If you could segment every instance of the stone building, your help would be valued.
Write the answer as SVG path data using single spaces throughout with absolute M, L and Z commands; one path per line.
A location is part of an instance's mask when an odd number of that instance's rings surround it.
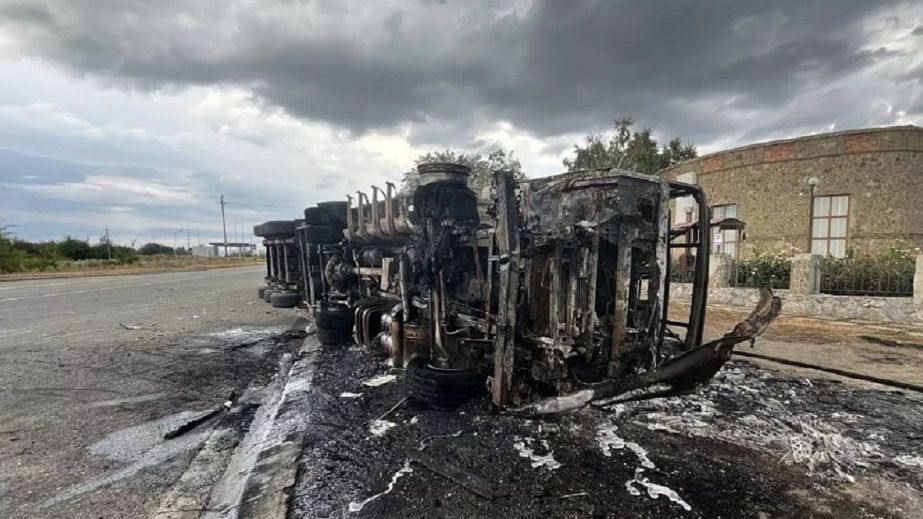
M 713 208 L 713 221 L 735 217 L 745 223 L 744 231 L 729 229 L 713 233 L 713 251 L 744 259 L 757 252 L 794 248 L 800 251 L 842 257 L 850 248 L 860 252 L 873 252 L 900 243 L 923 248 L 923 128 L 912 126 L 895 127 L 852 130 L 756 144 L 710 154 L 668 168 L 663 172 L 668 178 L 702 185 Z M 690 201 L 678 200 L 674 209 L 674 225 L 691 222 L 694 214 Z

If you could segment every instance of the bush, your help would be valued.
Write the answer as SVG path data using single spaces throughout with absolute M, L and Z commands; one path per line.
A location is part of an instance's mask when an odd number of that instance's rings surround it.
M 767 252 L 755 251 L 754 256 L 749 259 L 737 262 L 732 282 L 732 286 L 753 287 L 769 286 L 771 288 L 789 289 L 792 264 L 792 257 L 796 251 L 795 248 L 777 252 Z
M 139 249 L 139 253 L 146 256 L 160 254 L 173 254 L 173 248 L 168 246 L 153 242 L 150 242 L 145 244 Z
M 915 269 L 915 257 L 920 249 L 911 249 L 902 243 L 877 254 L 857 254 L 854 249 L 850 249 L 845 258 L 835 258 L 829 257 L 824 261 L 821 279 L 821 292 L 834 294 L 853 295 L 911 296 L 913 292 L 913 281 Z
M 27 268 L 30 260 L 28 254 L 24 251 L 15 247 L 13 242 L 4 231 L 0 227 L 0 272 L 6 273 L 19 272 Z
M 76 239 L 68 235 L 65 239 L 57 244 L 57 252 L 63 257 L 74 260 L 84 260 L 94 258 L 94 251 L 87 241 Z

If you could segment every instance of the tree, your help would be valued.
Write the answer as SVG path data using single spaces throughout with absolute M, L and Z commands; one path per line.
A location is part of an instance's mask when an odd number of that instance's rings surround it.
M 469 186 L 475 190 L 491 184 L 494 171 L 502 170 L 511 171 L 517 179 L 522 180 L 526 178 L 519 160 L 514 157 L 512 152 L 508 152 L 499 147 L 484 156 L 481 152 L 465 153 L 447 149 L 443 151 L 429 152 L 419 156 L 415 161 L 415 166 L 426 163 L 439 162 L 446 162 L 462 164 L 471 168 L 471 175 L 469 179 Z M 402 187 L 405 192 L 410 192 L 419 185 L 419 175 L 415 167 L 405 173 L 402 182 Z
M 140 255 L 170 254 L 173 254 L 173 248 L 168 246 L 153 242 L 145 243 L 139 250 Z
M 25 264 L 28 259 L 28 254 L 24 251 L 16 247 L 8 232 L 8 226 L 0 226 L 0 272 L 6 273 L 11 272 L 18 272 L 24 269 Z
M 83 260 L 93 258 L 93 249 L 87 241 L 77 239 L 67 234 L 61 242 L 57 243 L 57 252 L 64 257 L 73 260 Z
M 632 131 L 633 120 L 629 117 L 614 120 L 613 130 L 604 134 L 592 133 L 588 134 L 583 145 L 574 144 L 574 157 L 563 159 L 564 166 L 570 171 L 587 169 L 610 168 L 626 169 L 649 174 L 655 174 L 665 168 L 697 156 L 697 148 L 690 142 L 683 142 L 678 138 L 671 139 L 667 145 L 660 146 L 653 136 L 651 128 L 645 128 L 639 131 Z

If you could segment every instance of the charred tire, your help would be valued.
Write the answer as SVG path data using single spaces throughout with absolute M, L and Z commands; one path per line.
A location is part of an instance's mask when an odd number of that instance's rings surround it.
M 274 221 L 268 221 L 262 224 L 262 229 L 263 237 L 290 237 L 294 235 L 295 229 L 295 222 L 292 220 L 278 220 Z
M 272 294 L 270 301 L 273 307 L 280 308 L 292 308 L 297 306 L 301 301 L 300 293 L 296 291 L 282 291 Z
M 338 230 L 344 229 L 346 225 L 346 213 L 348 209 L 348 203 L 344 201 L 329 201 L 317 203 L 317 207 L 323 214 L 324 223 L 329 225 Z
M 352 335 L 354 320 L 354 315 L 352 310 L 348 308 L 339 308 L 318 311 L 315 316 L 315 321 L 318 339 L 324 345 L 343 344 L 352 342 Z
M 316 207 L 309 207 L 304 209 L 304 223 L 307 225 L 322 225 L 327 223 L 326 215 L 323 209 Z
M 472 371 L 438 368 L 431 365 L 428 359 L 416 358 L 406 367 L 405 378 L 406 389 L 409 397 L 420 402 L 437 407 L 451 408 L 456 407 L 468 400 L 483 395 L 486 391 L 486 376 Z
M 261 299 L 265 299 L 265 292 L 270 288 L 268 287 L 260 287 L 258 290 L 258 298 Z
M 317 327 L 316 333 L 320 343 L 326 345 L 334 345 L 347 344 L 353 342 L 352 328 L 325 328 Z
M 342 233 L 338 234 L 334 229 L 327 225 L 318 225 L 310 224 L 305 226 L 304 233 L 305 240 L 311 243 L 334 242 L 339 241 L 342 237 Z
M 279 290 L 274 288 L 268 288 L 266 289 L 265 289 L 263 294 L 263 298 L 266 303 L 271 302 L 271 296 L 275 293 L 279 292 Z

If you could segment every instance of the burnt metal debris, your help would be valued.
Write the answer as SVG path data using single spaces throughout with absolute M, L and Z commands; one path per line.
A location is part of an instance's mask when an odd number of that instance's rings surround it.
M 532 413 L 555 412 L 623 394 L 636 399 L 690 392 L 709 380 L 728 359 L 735 345 L 755 339 L 780 312 L 780 299 L 764 288 L 758 309 L 720 340 L 702 344 L 707 295 L 710 212 L 703 190 L 697 186 L 617 169 L 586 170 L 519 182 L 508 172 L 496 172 L 493 183 L 478 194 L 468 186 L 469 168 L 459 164 L 433 163 L 419 165 L 420 185 L 411 193 L 399 193 L 392 183 L 347 197 L 346 201 L 323 202 L 304 210 L 304 220 L 267 222 L 254 228 L 267 247 L 267 284 L 262 293 L 298 291 L 305 307 L 314 315 L 320 341 L 332 344 L 352 341 L 388 354 L 396 368 L 405 368 L 409 396 L 432 404 L 450 406 L 487 391 L 496 406 Z M 696 260 L 691 264 L 692 299 L 686 319 L 669 319 L 671 257 L 675 249 Z M 691 196 L 698 210 L 696 222 L 671 230 L 670 200 Z

